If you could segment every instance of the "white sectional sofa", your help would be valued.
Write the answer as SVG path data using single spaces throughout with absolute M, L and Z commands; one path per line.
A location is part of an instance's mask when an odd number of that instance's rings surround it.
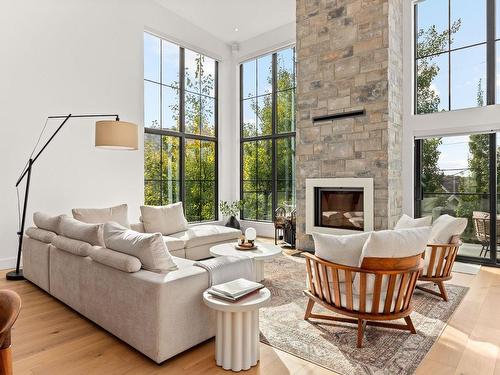
M 23 266 L 25 278 L 155 361 L 160 363 L 177 354 L 214 336 L 215 325 L 213 312 L 203 304 L 202 294 L 209 286 L 209 276 L 207 270 L 194 265 L 194 260 L 209 257 L 208 248 L 214 244 L 236 241 L 241 231 L 216 225 L 201 225 L 192 227 L 187 231 L 164 237 L 178 270 L 158 273 L 142 269 L 138 258 L 85 241 L 79 236 L 68 237 L 62 234 L 58 224 L 59 217 L 45 216 L 34 221 L 37 227 L 27 229 L 23 247 Z M 145 230 L 141 225 L 133 225 L 132 229 Z M 240 275 L 249 278 L 254 275 Z

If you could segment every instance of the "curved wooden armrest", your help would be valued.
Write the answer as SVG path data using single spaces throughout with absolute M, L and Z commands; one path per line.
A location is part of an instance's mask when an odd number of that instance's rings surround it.
M 423 268 L 424 264 L 421 259 L 416 266 L 411 267 L 407 267 L 403 269 L 399 268 L 391 269 L 380 267 L 374 265 L 369 268 L 356 267 L 344 265 L 325 260 L 314 255 L 309 253 L 302 253 L 305 257 L 320 264 L 338 269 L 339 270 L 348 271 L 356 273 L 365 273 L 370 274 L 383 273 L 388 275 L 395 274 L 400 274 L 402 270 L 409 272 L 418 270 Z M 379 261 L 388 260 L 397 258 L 367 258 L 372 260 Z M 406 257 L 409 259 L 415 257 Z M 398 258 L 400 259 L 406 259 L 404 258 Z

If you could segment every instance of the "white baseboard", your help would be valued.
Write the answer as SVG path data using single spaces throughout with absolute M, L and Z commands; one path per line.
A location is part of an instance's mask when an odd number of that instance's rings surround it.
M 2 270 L 11 269 L 16 267 L 16 257 L 11 257 L 9 258 L 0 258 L 0 270 Z

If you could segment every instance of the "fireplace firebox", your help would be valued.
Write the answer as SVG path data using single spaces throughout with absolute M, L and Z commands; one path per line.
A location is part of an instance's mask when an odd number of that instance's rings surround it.
M 322 227 L 358 231 L 364 231 L 364 188 L 358 188 L 341 187 L 333 188 L 315 187 L 315 197 L 314 201 L 315 219 L 315 227 Z
M 374 226 L 374 219 L 373 178 L 308 178 L 306 181 L 306 202 L 305 206 L 306 222 L 306 233 L 311 234 L 315 232 L 320 233 L 341 235 L 372 231 Z

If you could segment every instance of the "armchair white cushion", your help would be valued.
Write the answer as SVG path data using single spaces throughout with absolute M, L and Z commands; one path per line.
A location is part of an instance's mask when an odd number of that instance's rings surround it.
M 372 232 L 364 245 L 359 262 L 360 268 L 365 257 L 388 258 L 400 258 L 413 256 L 421 254 L 425 251 L 431 232 L 431 227 L 416 228 L 395 230 L 387 230 Z M 368 275 L 366 285 L 366 293 L 369 294 L 373 293 L 375 279 L 373 275 Z M 356 277 L 353 286 L 354 292 L 359 294 L 360 290 L 358 277 Z M 382 290 L 386 290 L 388 280 L 384 279 L 382 282 Z
M 139 259 L 144 269 L 155 272 L 160 272 L 176 270 L 178 268 L 169 252 L 161 234 L 159 233 L 140 233 L 121 226 L 115 222 L 104 223 L 104 241 L 107 248 L 133 256 Z
M 432 226 L 432 230 L 429 244 L 430 243 L 435 244 L 448 244 L 453 236 L 459 236 L 463 233 L 467 226 L 468 220 L 465 218 L 457 218 L 446 214 L 441 216 L 435 220 Z
M 175 203 L 164 206 L 140 206 L 142 221 L 144 225 L 145 232 L 150 233 L 158 232 L 164 235 L 168 235 L 179 232 L 184 231 L 188 229 L 188 223 L 184 215 L 182 202 Z
M 394 228 L 395 229 L 403 229 L 432 226 L 431 225 L 432 221 L 432 216 L 430 216 L 419 218 L 413 218 L 405 214 L 404 213 L 400 219 L 399 219 Z
M 364 245 L 370 235 L 370 232 L 363 232 L 363 233 L 348 235 L 335 235 L 316 233 L 312 234 L 314 240 L 315 250 L 315 255 L 318 257 L 331 262 L 347 266 L 358 267 L 361 254 Z M 339 282 L 345 282 L 345 275 L 341 271 L 339 274 Z

